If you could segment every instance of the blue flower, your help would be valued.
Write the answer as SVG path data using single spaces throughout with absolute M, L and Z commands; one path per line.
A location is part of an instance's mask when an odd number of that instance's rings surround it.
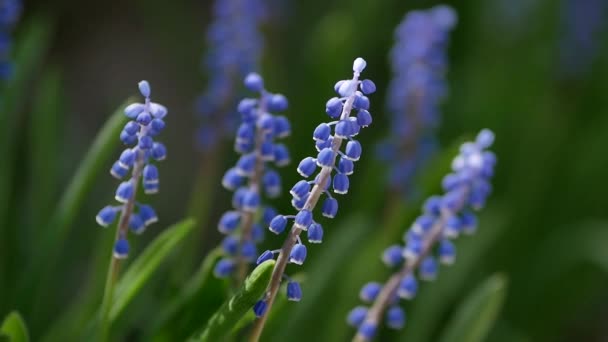
M 22 2 L 19 0 L 5 0 L 0 2 L 0 80 L 7 80 L 12 76 L 13 66 L 10 60 L 12 42 L 11 41 L 11 33 L 15 25 L 21 16 L 22 8 Z
M 396 41 L 391 51 L 390 58 L 393 73 L 393 77 L 388 89 L 387 106 L 391 116 L 391 136 L 378 147 L 379 157 L 390 162 L 389 179 L 391 188 L 406 196 L 412 193 L 412 179 L 426 162 L 436 149 L 435 131 L 440 122 L 440 104 L 446 93 L 445 75 L 447 67 L 446 49 L 449 40 L 448 34 L 457 22 L 456 13 L 448 6 L 440 5 L 425 11 L 419 10 L 409 12 L 396 29 L 395 34 Z
M 235 253 L 229 249 L 225 260 L 230 260 L 234 266 L 215 273 L 219 277 L 229 277 L 238 266 L 243 267 L 257 260 L 256 243 L 263 239 L 263 229 L 258 228 L 262 223 L 270 225 L 277 234 L 286 229 L 287 217 L 275 217 L 277 211 L 264 205 L 263 197 L 274 198 L 281 194 L 281 177 L 271 166 L 285 166 L 289 160 L 289 155 L 285 146 L 277 142 L 277 139 L 288 136 L 291 130 L 289 122 L 286 117 L 272 114 L 272 112 L 287 109 L 287 100 L 283 95 L 270 93 L 265 89 L 263 78 L 255 73 L 250 73 L 243 79 L 246 88 L 259 94 L 259 98 L 244 98 L 238 106 L 242 121 L 236 130 L 235 149 L 241 155 L 235 166 L 227 170 L 222 179 L 222 184 L 227 190 L 234 191 L 233 202 L 234 210 L 226 211 L 219 220 L 218 229 L 221 233 L 232 237 L 238 242 Z M 256 215 L 261 211 L 262 215 Z
M 203 124 L 198 134 L 198 139 L 200 147 L 205 150 L 212 149 L 220 140 L 233 134 L 239 118 L 233 110 L 241 92 L 240 82 L 245 78 L 245 87 L 251 91 L 260 92 L 264 86 L 262 78 L 258 74 L 249 74 L 258 69 L 264 46 L 264 40 L 260 27 L 267 18 L 266 0 L 215 0 L 213 8 L 213 19 L 207 30 L 207 53 L 204 57 L 202 64 L 208 75 L 206 90 L 199 98 L 196 104 L 196 108 Z M 271 111 L 275 111 L 283 105 L 280 96 L 269 98 L 268 106 Z
M 114 248 L 114 257 L 120 259 L 128 257 L 129 248 L 127 238 L 128 229 L 137 234 L 143 233 L 147 226 L 158 221 L 156 213 L 152 207 L 135 201 L 138 185 L 140 181 L 146 194 L 156 193 L 159 189 L 159 172 L 157 168 L 152 162 L 163 160 L 166 156 L 166 149 L 162 143 L 154 141 L 154 137 L 161 132 L 165 125 L 163 120 L 167 113 L 167 109 L 163 106 L 150 100 L 151 89 L 148 81 L 141 81 L 138 85 L 140 92 L 145 99 L 144 103 L 136 103 L 128 105 L 124 111 L 126 116 L 131 119 L 124 127 L 120 134 L 120 139 L 127 146 L 110 169 L 110 174 L 118 179 L 124 179 L 130 171 L 131 177 L 120 183 L 115 192 L 115 198 L 121 205 L 103 207 L 96 216 L 96 220 L 99 225 L 106 227 L 113 223 L 120 212 L 119 227 L 119 232 Z
M 383 286 L 378 283 L 368 283 L 362 288 L 360 296 L 365 303 L 375 301 L 376 308 L 390 307 L 386 312 L 385 322 L 388 327 L 399 330 L 405 323 L 405 312 L 396 305 L 394 298 L 413 299 L 418 291 L 418 284 L 415 273 L 417 269 L 419 279 L 430 281 L 437 277 L 439 269 L 438 261 L 448 266 L 455 261 L 456 249 L 451 239 L 457 238 L 462 230 L 473 233 L 477 224 L 474 212 L 482 209 L 491 190 L 490 183 L 496 162 L 495 154 L 487 150 L 494 142 L 494 134 L 488 130 L 482 130 L 474 141 L 462 145 L 458 156 L 453 160 L 451 173 L 447 175 L 442 183 L 445 194 L 438 196 L 431 196 L 423 205 L 423 214 L 416 219 L 404 237 L 405 246 L 393 245 L 384 251 L 382 258 L 389 267 L 401 266 Z M 369 341 L 375 335 L 375 324 L 381 320 L 382 310 L 369 310 L 364 320 L 357 316 L 358 337 Z M 354 310 L 348 316 L 349 323 L 352 317 Z M 373 317 L 367 315 L 373 311 Z M 359 308 L 357 313 L 363 312 Z
M 298 213 L 292 216 L 278 215 L 268 224 L 270 232 L 280 234 L 286 230 L 289 219 L 294 221 L 289 233 L 288 242 L 295 241 L 291 244 L 286 242 L 284 249 L 274 252 L 266 251 L 258 258 L 258 263 L 274 257 L 274 253 L 279 252 L 284 258 L 279 257 L 277 263 L 286 262 L 302 265 L 307 257 L 307 249 L 300 237 L 302 231 L 307 231 L 308 242 L 317 244 L 322 242 L 324 230 L 321 224 L 315 221 L 315 208 L 321 197 L 325 195 L 321 207 L 321 215 L 330 218 L 335 217 L 338 211 L 338 201 L 329 193 L 330 185 L 336 194 L 347 194 L 350 184 L 348 176 L 354 172 L 354 163 L 360 159 L 362 152 L 361 144 L 355 139 L 362 127 L 367 126 L 371 123 L 371 115 L 369 111 L 369 99 L 365 95 L 374 92 L 376 87 L 371 80 L 361 80 L 360 76 L 367 63 L 360 57 L 353 62 L 353 78 L 337 82 L 334 89 L 338 95 L 327 101 L 326 112 L 333 121 L 321 124 L 314 130 L 312 137 L 318 152 L 316 156 L 306 157 L 298 165 L 297 172 L 305 178 L 309 178 L 318 172 L 313 181 L 300 180 L 291 188 L 292 204 Z M 270 297 L 275 298 L 280 280 L 271 286 Z M 250 105 L 247 103 L 240 106 L 247 112 Z M 293 295 L 288 284 L 288 298 Z

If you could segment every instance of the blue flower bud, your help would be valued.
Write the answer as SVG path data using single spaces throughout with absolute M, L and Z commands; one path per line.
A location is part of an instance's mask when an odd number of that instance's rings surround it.
M 469 211 L 463 211 L 460 216 L 462 227 L 463 232 L 467 234 L 472 234 L 476 231 L 477 225 L 477 220 L 476 216 L 473 212 Z
M 382 259 L 385 264 L 389 267 L 393 267 L 398 265 L 402 263 L 403 261 L 403 250 L 402 246 L 398 245 L 393 245 L 384 250 L 384 251 L 382 255 Z
M 143 180 L 144 184 L 157 184 L 159 181 L 159 175 L 158 170 L 156 166 L 152 164 L 147 164 L 144 168 L 142 173 L 143 177 Z
M 150 111 L 153 116 L 158 119 L 162 119 L 167 115 L 168 111 L 166 107 L 160 104 L 152 102 L 151 104 L 150 102 Z
M 318 152 L 326 148 L 331 148 L 333 143 L 333 136 L 331 136 L 325 141 L 316 141 L 315 143 L 315 147 Z
M 290 193 L 293 197 L 297 199 L 301 199 L 307 195 L 310 191 L 310 185 L 307 181 L 303 180 L 302 180 L 300 181 L 299 181 L 294 185 L 290 191 Z
M 258 265 L 268 260 L 274 259 L 274 253 L 268 250 L 266 250 L 259 256 L 256 262 Z
M 336 82 L 334 86 L 334 88 L 335 92 L 339 94 L 339 90 L 342 85 L 347 81 L 345 80 L 341 80 L 337 82 Z
M 313 140 L 318 141 L 324 142 L 328 140 L 331 133 L 331 129 L 329 125 L 325 123 L 320 123 L 315 129 L 313 133 Z
M 364 321 L 367 315 L 368 311 L 367 307 L 362 306 L 358 306 L 356 307 L 350 311 L 347 317 L 347 323 L 351 326 L 355 327 L 359 327 Z
M 375 282 L 370 282 L 366 284 L 365 284 L 360 291 L 359 296 L 362 301 L 367 303 L 371 303 L 375 301 L 380 292 L 382 288 L 382 284 Z
M 322 215 L 329 218 L 333 218 L 336 216 L 338 209 L 338 202 L 335 198 L 331 197 L 327 197 L 324 201 L 322 207 Z
M 316 163 L 315 159 L 311 157 L 307 157 L 300 162 L 298 166 L 297 171 L 300 175 L 306 178 L 310 177 L 315 171 L 317 166 Z
M 165 145 L 159 142 L 154 142 L 151 152 L 151 157 L 157 161 L 161 161 L 165 159 L 167 154 L 167 151 Z
M 222 183 L 223 187 L 229 190 L 233 191 L 235 190 L 243 184 L 244 180 L 244 179 L 236 168 L 231 168 L 227 170 L 222 179 Z
M 265 235 L 265 231 L 263 226 L 261 224 L 257 223 L 255 225 L 254 223 L 252 230 L 251 237 L 254 242 L 258 242 L 263 241 Z
M 366 67 L 366 62 L 363 58 L 359 57 L 355 59 L 355 60 L 353 63 L 353 71 L 356 73 L 361 73 Z
M 416 279 L 413 275 L 409 274 L 401 278 L 400 284 L 398 290 L 398 295 L 403 299 L 413 299 L 417 293 L 418 285 Z
M 120 140 L 126 145 L 132 145 L 136 143 L 137 141 L 137 136 L 128 134 L 127 132 L 123 130 L 120 134 Z
M 153 194 L 158 193 L 159 189 L 159 184 L 158 182 L 156 183 L 144 183 L 143 185 L 144 193 L 147 194 Z
M 335 129 L 335 137 L 342 138 L 346 138 L 350 137 L 354 135 L 354 133 L 351 126 L 349 121 L 345 119 L 346 120 L 341 120 L 336 124 Z
M 322 243 L 323 235 L 323 229 L 321 225 L 317 223 L 312 223 L 309 227 L 307 231 L 308 242 L 313 243 Z
M 287 219 L 285 216 L 281 215 L 277 215 L 270 223 L 269 228 L 270 231 L 276 234 L 280 234 L 281 233 L 285 230 L 287 223 Z
M 440 212 L 441 196 L 431 196 L 424 202 L 423 207 L 423 212 L 428 215 L 432 215 L 436 216 L 440 214 Z
M 153 140 L 151 136 L 146 135 L 141 137 L 140 136 L 138 145 L 140 149 L 145 150 L 151 149 L 153 146 L 154 141 Z
M 118 187 L 116 191 L 115 198 L 118 202 L 123 203 L 125 203 L 129 201 L 133 196 L 134 195 L 133 184 L 131 181 L 126 181 L 121 183 Z
M 124 259 L 128 257 L 129 249 L 129 245 L 128 241 L 124 238 L 120 238 L 115 242 L 113 250 L 113 256 L 117 259 Z
M 371 125 L 372 121 L 372 117 L 369 111 L 362 109 L 358 111 L 357 116 L 357 122 L 359 126 L 364 127 Z
M 286 146 L 282 144 L 275 144 L 274 147 L 274 160 L 276 165 L 280 167 L 288 165 L 290 162 L 290 157 L 289 152 Z
M 249 123 L 243 122 L 239 127 L 237 131 L 236 140 L 238 142 L 252 143 L 254 141 L 255 137 L 255 126 Z
M 306 246 L 302 244 L 296 244 L 293 248 L 290 254 L 289 258 L 289 262 L 294 264 L 301 265 L 303 264 L 306 258 L 307 253 Z
M 218 278 L 224 278 L 228 277 L 235 271 L 236 265 L 234 261 L 234 260 L 226 258 L 222 259 L 220 259 L 215 266 L 214 271 L 214 275 Z
M 244 259 L 249 262 L 253 262 L 256 261 L 257 251 L 256 244 L 252 241 L 245 241 L 242 247 L 241 254 Z
M 118 179 L 120 179 L 124 178 L 127 174 L 129 169 L 122 166 L 120 162 L 116 161 L 110 170 L 110 174 L 114 177 Z
M 376 86 L 374 82 L 368 79 L 366 79 L 362 81 L 360 85 L 361 91 L 365 94 L 371 94 L 375 92 L 376 90 Z
M 147 112 L 143 112 L 139 114 L 136 119 L 137 123 L 142 124 L 140 125 L 147 126 L 152 120 L 152 116 Z
M 372 322 L 366 321 L 365 321 L 359 326 L 358 333 L 362 336 L 367 340 L 372 340 L 376 334 L 377 330 L 377 324 Z
M 344 80 L 340 85 L 337 92 L 340 96 L 344 97 L 348 97 L 352 95 L 356 90 L 357 85 L 356 84 L 356 83 L 351 80 Z
M 274 130 L 275 124 L 275 120 L 273 115 L 269 113 L 262 113 L 258 118 L 256 124 L 258 128 L 259 129 L 264 132 L 271 132 Z
M 143 104 L 139 103 L 134 103 L 129 105 L 125 108 L 124 112 L 127 117 L 131 119 L 135 119 L 140 113 L 144 111 L 145 107 Z M 135 133 L 130 133 L 133 134 Z
M 260 318 L 261 317 L 264 315 L 267 308 L 267 304 L 266 301 L 262 300 L 260 300 L 254 305 L 253 310 L 253 311 L 256 317 Z
M 134 162 L 135 162 L 136 154 L 132 149 L 125 149 L 121 154 L 119 158 L 119 162 L 120 164 L 123 168 L 128 169 L 133 166 Z
M 147 226 L 157 222 L 158 220 L 157 214 L 151 206 L 143 204 L 139 206 L 139 215 L 140 217 L 143 221 L 146 227 Z
M 353 106 L 354 108 L 359 109 L 368 110 L 370 105 L 370 103 L 369 98 L 357 92 Z
M 355 140 L 352 140 L 347 143 L 345 150 L 345 154 L 347 159 L 354 161 L 358 161 L 360 158 L 362 152 L 362 148 L 359 142 Z
M 262 91 L 264 88 L 264 83 L 262 78 L 259 74 L 255 73 L 250 73 L 245 77 L 244 84 L 247 89 L 251 91 L 258 92 Z
M 291 133 L 291 126 L 289 120 L 284 116 L 275 116 L 275 118 L 274 135 L 278 138 L 283 138 L 289 136 Z
M 143 80 L 138 83 L 138 87 L 140 92 L 144 97 L 149 98 L 150 96 L 151 90 L 148 81 L 144 80 Z
M 281 94 L 273 94 L 268 102 L 268 109 L 273 112 L 281 112 L 287 109 L 288 107 L 288 102 L 286 97 Z
M 275 198 L 279 196 L 281 191 L 281 180 L 279 175 L 276 171 L 272 170 L 268 170 L 264 173 L 262 181 L 264 186 L 264 190 L 267 195 L 271 198 Z
M 218 229 L 221 233 L 226 234 L 230 234 L 234 232 L 238 226 L 240 222 L 241 217 L 239 212 L 235 211 L 229 211 L 224 213 L 220 219 L 218 225 Z
M 436 220 L 436 218 L 432 216 L 428 215 L 420 215 L 414 222 L 411 228 L 411 230 L 415 232 L 416 234 L 421 235 L 428 233 L 431 229 Z
M 319 152 L 316 162 L 319 167 L 333 167 L 334 162 L 335 152 L 330 148 L 325 148 Z
M 438 265 L 435 259 L 431 256 L 428 256 L 421 262 L 419 271 L 421 279 L 429 281 L 432 280 L 436 279 L 438 271 Z
M 349 186 L 349 180 L 347 175 L 343 174 L 336 174 L 333 179 L 333 188 L 335 193 L 340 194 L 345 194 L 348 192 Z
M 258 208 L 259 208 L 261 203 L 261 199 L 259 193 L 256 191 L 250 190 L 243 196 L 242 209 L 245 211 L 252 212 L 256 212 Z
M 416 260 L 421 254 L 422 252 L 423 246 L 423 242 L 419 239 L 411 239 L 409 240 L 408 240 L 405 248 L 403 251 L 403 255 L 405 259 L 412 261 Z
M 336 97 L 332 97 L 334 98 L 329 99 L 326 104 L 326 113 L 332 118 L 336 119 L 340 117 L 343 109 L 343 105 L 342 100 Z
M 305 230 L 312 224 L 313 218 L 312 212 L 309 210 L 301 210 L 296 216 L 294 220 L 295 227 Z
M 488 148 L 493 144 L 494 140 L 494 133 L 491 131 L 487 129 L 482 129 L 478 134 L 476 138 L 476 144 L 482 149 Z
M 287 299 L 290 301 L 294 301 L 298 302 L 301 300 L 302 296 L 302 291 L 299 283 L 294 281 L 289 281 L 287 285 L 287 290 L 286 288 L 287 295 Z
M 353 174 L 354 170 L 354 165 L 353 161 L 350 160 L 343 157 L 342 156 L 339 160 L 338 165 L 338 172 L 346 175 L 350 175 Z
M 465 198 L 465 192 L 458 189 L 456 189 L 447 193 L 442 197 L 441 204 L 441 209 L 446 211 L 446 212 L 454 214 L 458 212 L 463 208 L 466 203 L 467 198 Z
M 442 264 L 449 265 L 453 264 L 455 259 L 456 253 L 456 249 L 454 245 L 451 241 L 447 240 L 442 240 L 440 244 L 439 245 L 439 249 L 438 251 L 439 255 L 439 259 Z
M 239 103 L 237 107 L 237 111 L 242 115 L 245 117 L 255 117 L 255 112 L 258 101 L 255 99 L 247 98 L 243 98 Z
M 129 227 L 133 233 L 138 234 L 140 234 L 144 232 L 145 228 L 145 224 L 141 217 L 137 214 L 133 214 L 130 218 L 129 223 Z
M 127 122 L 127 123 L 123 129 L 123 131 L 130 135 L 134 135 L 139 132 L 140 128 L 140 125 L 133 121 L 132 121 Z
M 224 238 L 221 244 L 222 248 L 222 249 L 226 254 L 230 256 L 234 256 L 238 254 L 239 240 L 235 236 L 229 235 Z
M 105 227 L 109 226 L 111 224 L 115 221 L 117 214 L 117 212 L 122 208 L 120 207 L 106 206 L 100 210 L 96 217 L 96 221 L 100 226 Z
M 254 172 L 256 161 L 256 157 L 254 153 L 250 153 L 252 154 L 247 154 L 240 157 L 236 165 L 236 170 L 239 175 L 244 176 L 252 176 Z
M 303 197 L 299 199 L 293 198 L 291 202 L 292 206 L 297 210 L 299 211 L 303 209 L 309 197 L 309 194 L 308 194 Z
M 401 307 L 397 306 L 393 306 L 387 310 L 386 317 L 386 323 L 389 328 L 396 329 L 402 329 L 405 324 L 405 312 Z

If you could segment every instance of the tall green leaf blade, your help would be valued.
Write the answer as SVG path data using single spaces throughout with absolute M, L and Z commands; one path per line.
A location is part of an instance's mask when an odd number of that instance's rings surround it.
M 58 68 L 51 68 L 44 73 L 40 81 L 29 120 L 28 139 L 29 151 L 27 155 L 29 159 L 29 168 L 31 172 L 29 176 L 29 203 L 28 212 L 36 215 L 25 215 L 29 221 L 28 225 L 35 228 L 37 233 L 41 225 L 47 221 L 50 215 L 55 193 L 58 169 L 56 161 L 59 149 L 61 118 L 63 110 L 63 103 L 62 80 Z
M 440 341 L 445 342 L 457 341 L 468 342 L 479 342 L 484 341 L 495 322 L 503 305 L 507 289 L 507 280 L 505 275 L 497 274 L 492 276 L 472 291 L 459 308 L 454 313 L 451 320 L 445 329 Z
M 275 264 L 275 260 L 268 260 L 255 268 L 247 278 L 240 290 L 221 307 L 212 317 L 204 328 L 202 334 L 195 340 L 203 342 L 211 342 L 223 340 L 224 337 L 231 333 L 232 329 L 263 295 L 271 278 L 273 269 Z
M 0 327 L 0 338 L 7 337 L 9 342 L 29 342 L 29 336 L 26 325 L 23 319 L 19 313 L 14 311 L 7 315 Z
M 134 261 L 117 283 L 114 298 L 110 312 L 110 320 L 115 321 L 120 315 L 135 296 L 141 289 L 159 267 L 169 256 L 184 239 L 193 228 L 195 224 L 194 220 L 190 219 L 186 219 L 168 228 L 151 243 L 146 248 Z

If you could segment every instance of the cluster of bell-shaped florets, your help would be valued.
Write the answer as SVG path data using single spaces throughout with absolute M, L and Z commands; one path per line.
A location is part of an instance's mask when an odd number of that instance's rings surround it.
M 150 84 L 146 81 L 140 81 L 139 86 L 139 91 L 145 99 L 145 103 L 133 103 L 125 108 L 125 114 L 130 120 L 124 127 L 120 134 L 120 139 L 127 147 L 110 169 L 111 175 L 118 179 L 125 179 L 129 174 L 129 178 L 120 183 L 116 191 L 115 198 L 120 204 L 105 206 L 96 216 L 97 223 L 104 227 L 110 226 L 121 212 L 120 223 L 124 220 L 125 227 L 119 227 L 119 234 L 114 247 L 114 257 L 119 258 L 127 258 L 129 250 L 126 225 L 134 233 L 139 234 L 143 233 L 148 225 L 157 222 L 158 218 L 152 207 L 135 201 L 138 185 L 141 179 L 143 189 L 146 194 L 153 194 L 159 192 L 159 172 L 157 167 L 151 162 L 165 160 L 167 151 L 164 145 L 154 139 L 165 127 L 164 118 L 167 114 L 167 109 L 162 105 L 150 101 Z
M 197 139 L 201 148 L 205 150 L 213 148 L 223 139 L 231 137 L 238 122 L 238 115 L 234 112 L 234 108 L 240 97 L 242 88 L 240 82 L 247 74 L 258 69 L 264 46 L 264 38 L 261 32 L 260 27 L 268 16 L 266 0 L 216 0 L 213 5 L 213 19 L 207 31 L 207 52 L 203 59 L 202 65 L 207 72 L 207 88 L 197 101 L 196 108 L 202 119 L 202 125 L 199 130 Z
M 297 171 L 305 179 L 298 182 L 291 188 L 292 205 L 298 212 L 294 215 L 278 215 L 269 222 L 269 230 L 276 235 L 285 231 L 290 220 L 293 220 L 292 230 L 297 230 L 296 243 L 290 251 L 267 250 L 258 257 L 258 264 L 273 258 L 279 253 L 285 252 L 289 254 L 288 262 L 302 266 L 307 256 L 307 248 L 298 235 L 302 231 L 306 231 L 308 243 L 318 244 L 322 242 L 324 231 L 322 225 L 314 219 L 313 211 L 318 201 L 324 195 L 321 210 L 322 217 L 334 218 L 338 211 L 338 201 L 331 193 L 342 195 L 349 191 L 349 177 L 354 171 L 354 163 L 360 159 L 362 152 L 361 144 L 356 138 L 362 128 L 369 126 L 372 122 L 372 117 L 369 111 L 370 101 L 366 95 L 375 92 L 376 86 L 370 79 L 360 80 L 360 74 L 366 66 L 366 62 L 361 58 L 356 58 L 353 67 L 354 74 L 352 79 L 336 82 L 334 89 L 339 96 L 329 99 L 326 104 L 326 114 L 335 121 L 320 124 L 313 132 L 313 138 L 318 154 L 314 157 L 307 157 L 298 164 Z M 289 280 L 287 287 L 288 300 L 299 301 L 302 295 L 301 287 L 295 280 Z M 263 314 L 265 308 L 264 299 L 253 308 L 257 316 Z M 352 111 L 356 111 L 356 116 L 351 116 Z M 347 142 L 343 148 L 343 142 Z
M 457 15 L 451 7 L 444 5 L 439 5 L 427 10 L 410 11 L 395 30 L 395 44 L 391 50 L 390 59 L 393 76 L 388 88 L 387 105 L 390 113 L 391 129 L 390 137 L 379 148 L 379 157 L 388 161 L 389 182 L 391 187 L 403 195 L 412 195 L 411 183 L 416 174 L 426 163 L 436 149 L 436 129 L 439 125 L 441 118 L 440 104 L 447 91 L 445 76 L 447 68 L 447 46 L 449 42 L 449 34 L 457 22 Z
M 414 299 L 418 288 L 418 283 L 414 271 L 418 270 L 418 278 L 422 280 L 434 280 L 437 276 L 440 264 L 450 265 L 455 261 L 456 249 L 452 240 L 463 234 L 473 234 L 477 226 L 477 219 L 474 212 L 483 208 L 491 191 L 490 180 L 493 176 L 496 158 L 493 152 L 486 150 L 493 144 L 494 134 L 488 129 L 481 131 L 474 142 L 468 142 L 462 145 L 460 153 L 452 162 L 452 172 L 444 177 L 442 184 L 444 195 L 431 197 L 423 204 L 423 214 L 418 217 L 404 236 L 405 245 L 392 245 L 383 252 L 382 259 L 388 267 L 400 267 L 386 284 L 370 282 L 361 289 L 360 300 L 373 305 L 371 310 L 363 306 L 358 306 L 349 313 L 347 320 L 350 325 L 358 328 L 358 336 L 367 341 L 374 338 L 382 313 L 387 326 L 394 329 L 401 329 L 405 323 L 405 312 L 399 305 L 399 299 Z
M 290 158 L 287 147 L 275 140 L 289 136 L 292 131 L 287 117 L 272 114 L 272 113 L 285 111 L 289 105 L 284 95 L 271 93 L 265 90 L 262 77 L 254 72 L 245 77 L 244 84 L 248 90 L 259 93 L 259 98 L 245 98 L 239 103 L 238 108 L 242 121 L 236 133 L 235 149 L 241 156 L 234 167 L 230 168 L 223 176 L 222 184 L 225 188 L 234 192 L 232 203 L 233 209 L 223 214 L 217 227 L 221 233 L 226 235 L 221 245 L 225 255 L 215 266 L 215 276 L 226 277 L 232 275 L 239 262 L 252 263 L 256 261 L 257 255 L 256 244 L 264 238 L 264 225 L 268 225 L 277 213 L 271 206 L 263 205 L 262 199 L 264 195 L 269 198 L 277 198 L 281 192 L 281 180 L 279 174 L 271 166 L 283 167 L 289 164 Z

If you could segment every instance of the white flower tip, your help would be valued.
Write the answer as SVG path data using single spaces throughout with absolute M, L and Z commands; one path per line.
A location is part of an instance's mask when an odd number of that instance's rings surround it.
M 366 66 L 366 62 L 363 58 L 359 57 L 357 58 L 356 58 L 353 64 L 353 71 L 357 73 L 361 73 L 365 68 Z

